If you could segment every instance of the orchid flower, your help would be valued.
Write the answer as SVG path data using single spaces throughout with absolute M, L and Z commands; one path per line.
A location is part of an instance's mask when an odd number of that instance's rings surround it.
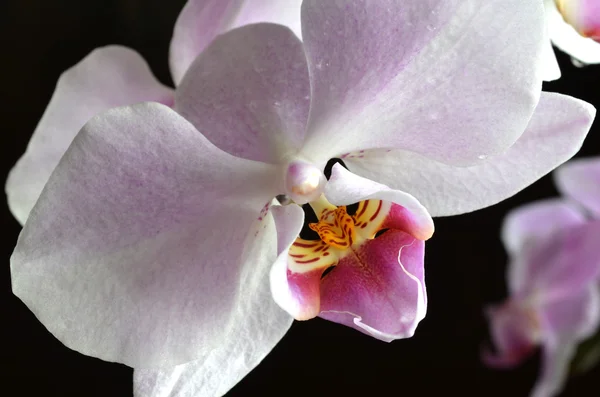
M 488 365 L 498 367 L 513 367 L 532 354 L 537 345 L 542 345 L 542 372 L 532 392 L 533 397 L 550 397 L 559 393 L 565 381 L 571 359 L 579 342 L 588 337 L 597 329 L 600 322 L 600 298 L 598 288 L 598 276 L 600 272 L 600 250 L 597 243 L 600 232 L 600 222 L 587 220 L 579 208 L 561 199 L 553 199 L 527 205 L 509 213 L 503 226 L 502 237 L 510 258 L 508 273 L 509 300 L 488 310 L 492 335 L 496 345 L 497 355 L 485 351 L 483 358 Z
M 301 5 L 302 43 L 290 29 L 275 24 L 255 24 L 234 29 L 216 38 L 188 67 L 174 94 L 172 108 L 155 102 L 112 109 L 95 117 L 84 126 L 61 158 L 27 219 L 11 261 L 13 290 L 61 342 L 83 353 L 133 366 L 136 396 L 222 395 L 259 363 L 289 328 L 292 318 L 305 319 L 319 315 L 386 341 L 411 336 L 425 313 L 426 300 L 423 273 L 423 242 L 434 232 L 430 215 L 452 215 L 492 205 L 519 191 L 576 153 L 596 112 L 589 104 L 563 95 L 541 92 L 544 39 L 543 5 L 538 1 L 507 0 L 501 3 L 470 0 L 358 1 L 335 2 L 308 0 Z M 307 243 L 299 235 L 304 219 L 302 203 L 310 203 L 319 221 L 312 226 L 320 239 Z M 348 169 L 335 165 L 328 182 L 322 172 L 331 158 L 342 158 Z M 272 199 L 283 193 L 295 202 L 282 207 Z M 356 214 L 349 214 L 343 206 L 360 203 Z
M 111 108 L 148 101 L 159 102 L 171 107 L 174 103 L 174 91 L 156 80 L 144 59 L 135 51 L 125 47 L 112 45 L 95 50 L 61 76 L 51 100 L 31 139 L 26 152 L 12 170 L 6 184 L 9 208 L 19 222 L 23 225 L 54 168 L 83 125 L 95 115 Z M 192 62 L 217 35 L 243 25 L 260 22 L 273 22 L 286 25 L 300 36 L 300 0 L 189 0 L 178 17 L 171 42 L 169 61 L 172 79 L 178 85 Z
M 576 64 L 595 64 L 600 63 L 600 0 L 544 0 L 547 27 L 550 38 L 552 44 L 572 57 Z M 560 70 L 553 52 L 549 45 L 546 51 L 546 64 L 545 79 L 549 81 L 560 78 Z

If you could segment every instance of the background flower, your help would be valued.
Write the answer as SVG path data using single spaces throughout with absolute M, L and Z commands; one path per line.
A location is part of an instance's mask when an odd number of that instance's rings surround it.
M 600 36 L 598 32 L 600 28 L 600 6 L 597 0 L 544 0 L 548 33 L 552 44 L 572 57 L 574 63 L 580 66 L 600 63 Z M 547 59 L 546 64 L 545 79 L 549 81 L 560 78 L 561 73 L 552 50 L 548 48 L 546 54 Z
M 509 296 L 506 301 L 487 309 L 495 353 L 484 349 L 483 360 L 492 367 L 509 368 L 521 364 L 541 346 L 542 358 L 539 376 L 531 395 L 537 397 L 552 397 L 560 392 L 568 376 L 571 360 L 574 356 L 578 344 L 596 332 L 600 323 L 600 248 L 597 243 L 600 232 L 600 221 L 586 218 L 582 209 L 563 200 L 556 199 L 531 203 L 508 213 L 502 231 L 503 241 L 510 259 L 507 277 Z

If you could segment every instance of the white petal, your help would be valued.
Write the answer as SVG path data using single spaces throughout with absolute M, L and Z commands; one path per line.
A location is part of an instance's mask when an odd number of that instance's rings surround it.
M 231 316 L 231 320 L 222 332 L 224 336 L 222 343 L 206 353 L 206 355 L 192 362 L 180 365 L 172 369 L 157 370 L 143 369 L 134 371 L 134 397 L 210 397 L 223 395 L 258 365 L 280 340 L 291 326 L 292 318 L 275 303 L 271 296 L 268 280 L 268 273 L 277 256 L 277 240 L 272 238 L 276 233 L 273 217 L 269 212 L 264 218 L 257 229 L 259 234 L 255 242 L 244 255 L 245 261 L 250 266 L 244 266 L 240 279 L 238 294 L 244 298 Z M 260 285 L 261 289 L 255 290 L 254 285 Z
M 63 73 L 58 81 L 54 94 L 33 134 L 26 152 L 10 172 L 6 186 L 9 208 L 20 223 L 24 224 L 30 212 L 52 172 L 80 129 L 95 115 L 113 107 L 135 104 L 140 102 L 153 101 L 163 103 L 169 106 L 174 102 L 173 91 L 156 80 L 144 59 L 136 52 L 128 48 L 117 46 L 109 46 L 94 50 L 79 63 Z
M 483 160 L 480 165 L 468 167 L 455 167 L 436 162 L 415 153 L 400 151 L 367 151 L 353 154 L 343 158 L 349 169 L 356 174 L 378 181 L 394 189 L 402 190 L 413 195 L 428 209 L 432 216 L 446 216 L 469 212 L 495 204 L 517 193 L 570 158 L 579 150 L 595 116 L 595 109 L 587 103 L 564 95 L 552 93 L 543 93 L 534 115 L 522 137 L 512 146 L 503 153 Z
M 245 313 L 238 311 L 251 301 L 252 291 L 265 291 L 268 283 L 266 270 L 244 260 L 244 252 L 253 242 L 260 226 L 256 221 L 277 192 L 278 168 L 233 157 L 217 149 L 188 122 L 168 107 L 153 102 L 129 107 L 113 109 L 92 119 L 76 137 L 47 183 L 23 230 L 11 259 L 12 288 L 49 330 L 67 346 L 86 354 L 140 368 L 174 366 L 206 355 L 223 344 L 226 330 Z M 265 277 L 250 277 L 242 288 L 241 284 L 252 272 L 263 273 Z M 270 234 L 258 243 L 269 242 L 274 246 L 275 235 Z M 255 299 L 269 299 L 263 294 L 258 294 Z

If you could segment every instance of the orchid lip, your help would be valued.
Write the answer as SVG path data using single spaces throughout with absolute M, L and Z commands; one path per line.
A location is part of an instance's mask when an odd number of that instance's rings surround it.
M 384 222 L 390 209 L 390 204 L 379 200 L 360 201 L 356 214 L 352 215 L 347 214 L 346 206 L 335 206 L 328 202 L 323 194 L 317 199 L 309 203 L 317 216 L 319 222 L 309 224 L 310 228 L 318 233 L 320 240 L 306 240 L 299 237 L 294 241 L 288 253 L 288 277 L 295 277 L 314 272 L 318 272 L 321 278 L 327 269 L 338 264 L 341 259 L 349 255 L 357 255 L 357 251 L 366 241 L 375 237 L 376 231 L 380 229 Z M 296 316 L 296 320 L 306 320 L 319 315 L 319 305 L 314 305 Z

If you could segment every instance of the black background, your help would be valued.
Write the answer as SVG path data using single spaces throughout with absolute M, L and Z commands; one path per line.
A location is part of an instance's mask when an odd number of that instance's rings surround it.
M 526 396 L 536 378 L 539 356 L 535 356 L 514 371 L 496 371 L 485 368 L 479 361 L 479 350 L 488 337 L 487 326 L 482 314 L 483 304 L 502 300 L 505 296 L 504 274 L 506 258 L 498 234 L 504 213 L 520 204 L 557 194 L 549 176 L 495 207 L 456 217 L 436 219 L 436 235 L 427 243 L 426 266 L 429 307 L 427 318 L 420 325 L 414 338 L 386 344 L 349 329 L 320 319 L 294 324 L 286 336 L 263 362 L 231 391 L 227 396 L 313 396 L 406 395 L 414 393 L 423 396 L 467 395 L 484 396 Z M 167 62 L 168 47 L 173 26 L 184 0 L 0 0 L 1 85 L 0 128 L 2 181 L 25 149 L 28 141 L 51 96 L 60 73 L 79 61 L 96 47 L 108 44 L 121 44 L 137 50 L 147 60 L 156 76 L 164 83 L 171 84 Z M 132 396 L 131 368 L 84 356 L 65 347 L 40 324 L 22 302 L 12 295 L 10 287 L 9 258 L 21 227 L 2 200 L 2 314 L 2 364 L 0 394 L 10 396 Z M 600 106 L 600 66 L 576 69 L 565 54 L 558 54 L 564 76 L 557 82 L 547 84 L 544 89 L 569 94 Z M 600 385 L 596 380 L 600 372 L 596 371 L 571 379 L 563 396 L 600 396 Z M 578 156 L 600 155 L 600 123 L 596 122 Z

